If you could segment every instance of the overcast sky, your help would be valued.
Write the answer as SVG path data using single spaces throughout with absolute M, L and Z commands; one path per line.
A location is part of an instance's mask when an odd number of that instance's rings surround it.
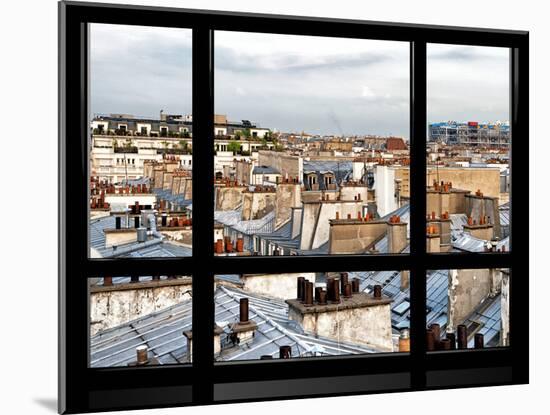
M 252 120 L 260 125 L 277 130 L 326 134 L 363 134 L 398 135 L 408 138 L 409 120 L 409 43 L 350 39 L 322 38 L 225 32 L 215 32 L 215 112 L 227 115 L 230 120 Z M 179 29 L 91 25 L 91 100 L 93 113 L 128 113 L 136 115 L 157 117 L 162 108 L 166 113 L 191 114 L 191 30 Z M 495 48 L 430 45 L 428 49 L 428 121 L 455 120 L 495 121 L 508 119 L 508 50 Z

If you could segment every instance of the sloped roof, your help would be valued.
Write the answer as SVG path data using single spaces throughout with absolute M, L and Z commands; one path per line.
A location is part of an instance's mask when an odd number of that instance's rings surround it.
M 270 212 L 260 219 L 254 220 L 242 220 L 242 208 L 237 210 L 221 211 L 214 211 L 214 220 L 239 232 L 248 235 L 254 235 L 260 233 L 269 233 L 273 231 L 275 214 L 275 210 Z
M 90 237 L 90 249 L 100 257 L 176 257 L 191 256 L 192 249 L 176 242 L 168 241 L 164 241 L 159 238 L 150 239 L 145 242 L 136 242 L 120 245 L 114 251 L 112 247 L 105 248 L 105 229 L 115 229 L 115 216 L 107 216 L 91 220 L 89 225 Z M 122 220 L 124 226 L 124 217 Z
M 375 350 L 364 346 L 339 342 L 325 338 L 319 338 L 303 333 L 299 325 L 288 318 L 288 307 L 284 301 L 256 295 L 236 289 L 219 286 L 215 293 L 215 317 L 217 325 L 223 328 L 239 320 L 239 300 L 243 297 L 249 298 L 249 316 L 258 326 L 253 340 L 250 344 L 230 346 L 224 349 L 218 358 L 222 361 L 259 359 L 263 355 L 278 356 L 280 345 L 291 345 L 292 355 L 302 357 L 332 355 L 366 353 L 374 353 Z M 182 331 L 192 330 L 192 300 L 187 300 L 180 303 L 122 325 L 100 332 L 91 338 L 90 356 L 90 367 L 125 366 L 135 360 L 135 347 L 145 344 L 149 347 L 150 354 L 157 358 L 161 365 L 180 363 L 187 363 L 187 343 Z

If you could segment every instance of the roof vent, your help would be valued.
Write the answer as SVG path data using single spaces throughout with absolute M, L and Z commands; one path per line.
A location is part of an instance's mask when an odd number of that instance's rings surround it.
M 139 227 L 137 230 L 137 241 L 142 243 L 147 241 L 147 229 L 143 227 Z

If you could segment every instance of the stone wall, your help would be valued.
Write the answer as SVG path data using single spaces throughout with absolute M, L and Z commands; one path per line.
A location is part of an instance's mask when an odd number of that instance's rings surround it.
M 297 274 L 293 273 L 286 273 L 282 274 L 243 274 L 241 280 L 243 283 L 243 289 L 250 292 L 284 300 L 290 298 L 295 298 L 297 294 Z M 315 273 L 300 273 L 300 275 L 311 281 L 315 281 Z
M 190 277 L 183 279 L 169 282 L 164 280 L 129 284 L 116 285 L 112 287 L 92 286 L 90 296 L 90 335 L 94 335 L 99 331 L 108 329 L 147 315 L 191 298 L 192 283 Z
M 393 350 L 390 302 L 384 301 L 379 304 L 353 308 L 339 308 L 338 310 L 306 313 L 302 313 L 297 307 L 289 307 L 289 318 L 300 324 L 307 333 L 318 336 L 327 337 L 337 341 L 352 343 L 358 343 L 375 349 L 380 352 L 392 352 Z

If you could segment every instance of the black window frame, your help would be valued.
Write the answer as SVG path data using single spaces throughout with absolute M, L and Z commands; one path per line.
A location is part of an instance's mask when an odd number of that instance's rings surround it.
M 59 2 L 59 310 L 59 411 L 65 413 L 279 399 L 402 391 L 414 391 L 443 388 L 528 383 L 529 344 L 527 335 L 529 282 L 527 217 L 529 210 L 526 184 L 528 180 L 529 95 L 529 32 L 336 19 L 73 2 Z M 405 41 L 410 43 L 411 231 L 411 255 L 360 256 L 356 255 L 269 257 L 216 257 L 212 250 L 214 188 L 214 33 L 218 30 Z M 193 256 L 178 258 L 129 259 L 88 259 L 88 252 L 88 73 L 88 23 L 104 23 L 193 29 L 193 85 Z M 521 197 L 511 198 L 510 234 L 517 242 L 510 251 L 499 253 L 427 254 L 425 241 L 427 104 L 426 93 L 426 47 L 427 43 L 510 47 L 510 112 L 511 132 L 520 131 L 521 140 L 511 146 L 511 158 L 520 168 L 513 170 L 511 190 L 520 188 Z M 216 273 L 360 271 L 365 270 L 410 270 L 411 353 L 363 355 L 251 362 L 214 363 L 213 355 L 214 298 L 212 289 Z M 160 273 L 168 275 L 193 274 L 193 361 L 191 365 L 133 368 L 88 368 L 89 350 L 88 277 L 105 275 L 150 275 Z M 511 276 L 510 309 L 511 343 L 505 348 L 425 353 L 426 306 L 426 271 L 434 269 L 495 267 L 515 269 L 518 283 Z

